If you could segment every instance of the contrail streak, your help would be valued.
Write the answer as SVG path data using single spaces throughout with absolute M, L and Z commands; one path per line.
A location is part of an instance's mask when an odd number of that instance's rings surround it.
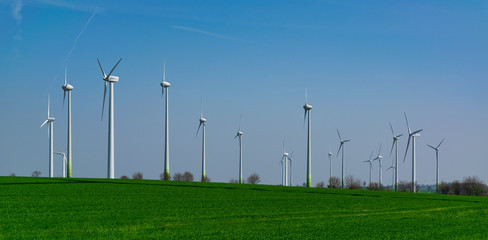
M 212 36 L 225 39 L 237 41 L 240 41 L 240 39 L 238 39 L 222 35 L 214 33 L 201 30 L 198 29 L 181 26 L 175 25 L 171 25 L 172 28 L 183 30 L 187 31 L 194 32 L 210 36 Z

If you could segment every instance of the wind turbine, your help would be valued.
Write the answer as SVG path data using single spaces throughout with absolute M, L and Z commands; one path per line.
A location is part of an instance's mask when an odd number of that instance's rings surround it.
M 395 180 L 396 180 L 395 178 L 396 167 L 393 163 L 393 165 L 386 169 L 386 171 L 391 170 L 389 169 L 394 169 L 395 171 L 393 171 L 392 180 L 392 187 L 395 191 L 396 190 L 395 185 Z
M 55 119 L 55 118 L 50 116 L 50 97 L 48 94 L 48 105 L 47 118 L 42 124 L 40 127 L 42 128 L 47 122 L 48 124 L 48 129 L 49 147 L 49 177 L 53 177 L 53 131 L 53 123 Z
M 436 146 L 438 147 L 434 147 L 428 144 L 426 145 L 428 146 L 436 151 L 436 191 L 438 194 L 439 190 L 439 168 L 438 153 L 440 145 L 443 143 L 444 139 L 442 139 L 442 141 Z
M 205 163 L 205 134 L 206 124 L 206 120 L 203 116 L 203 111 L 202 109 L 201 114 L 199 121 L 199 124 L 196 135 L 197 137 L 200 127 L 202 127 L 202 180 L 200 181 L 205 182 L 206 182 Z
M 63 98 L 63 105 L 64 105 L 66 94 L 67 91 L 68 93 L 68 121 L 67 142 L 67 166 L 68 178 L 72 178 L 72 146 L 71 137 L 72 139 L 71 130 L 71 91 L 74 89 L 72 85 L 67 83 L 67 70 L 65 66 L 65 79 L 64 84 L 62 87 L 64 93 Z M 65 171 L 65 169 L 62 170 Z
M 341 149 L 342 147 L 342 188 L 346 187 L 345 186 L 345 177 L 344 179 L 345 172 L 345 168 L 344 153 L 345 143 L 351 141 L 349 140 L 344 140 L 342 139 L 340 134 L 337 128 L 337 132 L 340 140 L 340 145 L 336 156 L 338 156 Z
M 303 106 L 304 110 L 304 121 L 305 121 L 308 112 L 308 127 L 307 146 L 307 187 L 311 187 L 311 115 L 310 111 L 312 108 L 312 106 L 307 103 L 307 92 L 306 90 L 305 97 L 305 105 Z
M 66 161 L 67 163 L 66 154 L 63 152 L 56 152 L 54 153 L 62 156 L 62 177 L 65 178 L 66 176 Z
M 381 156 L 381 149 L 382 145 L 381 143 L 379 148 L 378 155 L 374 160 L 373 158 L 373 161 L 378 160 L 379 164 L 379 187 L 382 188 L 382 162 L 383 156 Z
M 368 162 L 370 166 L 369 182 L 369 185 L 371 185 L 372 181 L 372 172 L 373 168 L 372 161 L 373 152 L 372 151 L 369 159 L 370 160 L 362 161 L 364 162 Z
M 400 137 L 404 134 L 396 135 L 395 134 L 391 124 L 390 122 L 390 126 L 393 137 L 393 141 L 390 153 L 390 158 L 394 147 L 395 147 L 395 152 L 394 177 L 394 187 L 395 191 L 398 191 L 398 142 L 397 142 L 399 138 Z
M 406 121 L 409 135 L 406 149 L 403 162 L 405 162 L 406 156 L 407 156 L 408 148 L 410 143 L 410 139 L 412 139 L 412 189 L 411 189 L 414 194 L 416 191 L 416 170 L 415 141 L 415 137 L 417 137 L 421 135 L 419 133 L 424 129 L 422 129 L 412 132 L 409 125 L 406 113 L 404 113 L 404 114 Z
M 167 176 L 171 176 L 169 174 L 169 128 L 168 107 L 168 91 L 171 84 L 165 80 L 165 67 L 166 61 L 164 61 L 163 74 L 163 78 L 161 83 L 160 84 L 162 88 L 162 97 L 164 94 L 166 88 L 165 110 L 165 145 L 164 166 L 164 173 L 163 175 L 165 179 Z
M 98 58 L 97 59 L 98 63 L 102 72 L 104 84 L 104 95 L 102 105 L 102 110 L 101 119 L 103 120 L 104 105 L 106 96 L 107 82 L 109 83 L 109 105 L 108 138 L 108 167 L 107 178 L 114 179 L 114 98 L 113 94 L 114 90 L 113 84 L 119 80 L 119 76 L 110 76 L 113 72 L 122 59 L 122 57 L 108 74 L 107 76 L 104 71 Z
M 241 124 L 239 120 L 239 127 L 237 132 L 234 138 L 234 139 L 238 137 L 239 139 L 239 183 L 242 184 L 242 155 L 243 157 L 242 150 L 242 138 L 243 132 L 241 130 L 240 126 Z
M 287 162 L 289 154 L 286 152 L 285 151 L 285 145 L 283 140 L 283 153 L 282 157 L 280 161 L 281 161 L 282 169 L 282 185 L 284 186 L 288 186 L 288 164 Z

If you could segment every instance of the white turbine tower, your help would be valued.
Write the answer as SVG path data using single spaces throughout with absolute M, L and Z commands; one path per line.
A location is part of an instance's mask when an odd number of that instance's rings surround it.
M 329 172 L 329 182 L 332 176 L 332 155 L 333 155 L 331 151 L 330 150 L 330 146 L 329 149 L 328 156 L 330 165 Z
M 393 164 L 394 168 L 394 187 L 395 191 L 398 191 L 398 139 L 404 134 L 397 135 L 396 136 L 394 132 L 391 124 L 390 122 L 390 126 L 393 137 L 393 141 L 390 153 L 390 158 L 394 147 L 395 147 L 395 160 L 394 158 L 395 163 Z
M 109 73 L 110 74 L 106 75 L 102 67 L 98 58 L 97 59 L 98 63 L 102 72 L 104 84 L 104 95 L 102 105 L 102 110 L 101 119 L 103 120 L 104 105 L 106 96 L 107 82 L 109 83 L 109 110 L 108 133 L 108 167 L 107 178 L 114 179 L 114 98 L 113 93 L 114 95 L 114 89 L 113 84 L 119 80 L 119 76 L 110 76 L 113 72 L 122 59 L 122 57 Z
M 292 168 L 292 163 L 294 151 L 293 153 L 292 151 L 291 156 L 290 154 L 287 158 L 289 161 L 289 181 L 288 186 L 293 186 L 292 177 L 293 173 Z
M 283 154 L 281 159 L 280 162 L 282 166 L 282 186 L 288 186 L 288 158 L 289 154 L 286 152 L 285 151 L 285 145 L 283 140 Z
M 63 152 L 56 152 L 54 153 L 62 156 L 62 177 L 65 178 L 66 176 L 66 162 L 67 164 L 66 154 Z
M 50 96 L 48 96 L 48 105 L 47 118 L 42 124 L 40 127 L 42 128 L 47 122 L 48 124 L 48 128 L 49 148 L 49 177 L 53 177 L 53 137 L 54 139 L 53 132 L 53 123 L 55 119 L 55 118 L 50 116 Z
M 373 160 L 373 161 L 378 160 L 379 164 L 379 187 L 382 188 L 382 162 L 383 156 L 381 156 L 381 150 L 382 144 L 380 144 L 380 145 L 377 157 L 374 159 Z
M 201 115 L 199 121 L 199 125 L 196 134 L 197 137 L 200 127 L 202 127 L 202 180 L 200 181 L 205 182 L 206 182 L 205 163 L 205 136 L 206 124 L 206 120 L 203 116 L 203 111 L 201 111 Z
M 65 67 L 65 79 L 64 84 L 62 87 L 64 93 L 63 98 L 63 105 L 64 105 L 66 94 L 67 91 L 68 93 L 68 120 L 67 141 L 67 173 L 68 173 L 67 177 L 70 178 L 72 177 L 72 145 L 71 138 L 72 140 L 71 129 L 71 91 L 74 89 L 72 85 L 67 83 L 67 71 Z M 62 170 L 65 171 L 65 169 Z
M 412 139 L 412 184 L 411 182 L 412 189 L 411 189 L 414 194 L 416 191 L 416 163 L 415 144 L 415 137 L 416 137 L 420 136 L 419 132 L 420 132 L 424 129 L 422 129 L 412 132 L 409 125 L 406 113 L 404 113 L 404 114 L 406 121 L 409 135 L 406 149 L 403 162 L 405 162 L 406 157 L 408 152 L 408 148 L 410 143 L 410 139 Z
M 304 110 L 304 121 L 305 121 L 308 112 L 308 129 L 307 134 L 308 132 L 307 139 L 307 187 L 311 187 L 311 115 L 310 111 L 313 107 L 307 103 L 307 92 L 306 90 L 305 99 L 305 105 L 303 106 Z
M 234 139 L 238 137 L 239 139 L 239 183 L 241 184 L 243 183 L 242 178 L 242 162 L 243 158 L 242 145 L 242 138 L 243 132 L 241 130 L 241 126 L 240 128 L 241 123 L 239 121 L 239 127 L 237 132 L 234 138 Z
M 395 187 L 395 180 L 396 180 L 395 178 L 396 167 L 394 164 L 392 165 L 387 169 L 385 170 L 387 171 L 391 169 L 394 169 L 395 171 L 392 172 L 392 189 L 395 190 L 396 190 Z
M 373 159 L 372 161 L 373 151 L 370 156 L 369 160 L 363 161 L 364 162 L 368 162 L 370 167 L 369 180 L 369 185 L 371 185 L 372 181 L 372 175 L 373 167 L 372 163 Z
M 428 144 L 426 145 L 428 146 L 436 151 L 436 192 L 439 193 L 439 161 L 438 154 L 440 145 L 443 143 L 444 139 L 442 139 L 442 141 L 436 146 L 438 147 L 434 147 Z
M 165 63 L 167 62 L 164 62 L 163 73 L 163 78 L 161 83 L 160 84 L 162 88 L 162 96 L 164 96 L 165 89 L 166 89 L 165 110 L 165 146 L 164 151 L 165 149 L 164 158 L 164 168 L 163 179 L 165 180 L 169 180 L 169 175 L 170 177 L 169 170 L 169 128 L 168 107 L 168 91 L 171 84 L 165 80 Z
M 350 141 L 352 140 L 344 140 L 342 139 L 340 134 L 337 128 L 337 132 L 340 140 L 340 144 L 336 157 L 340 155 L 339 154 L 342 147 L 342 181 L 341 185 L 343 189 L 345 186 L 345 160 L 344 153 L 345 143 Z

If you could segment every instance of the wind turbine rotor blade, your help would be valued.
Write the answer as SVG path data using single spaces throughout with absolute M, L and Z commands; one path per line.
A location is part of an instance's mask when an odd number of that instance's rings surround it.
M 341 135 L 340 134 L 338 130 L 339 129 L 336 129 L 340 140 L 342 141 Z
M 165 82 L 165 68 L 166 60 L 164 60 L 163 74 L 163 82 Z
M 422 129 L 416 131 L 411 133 L 412 135 L 415 134 L 416 134 L 424 130 Z
M 290 158 L 288 159 L 292 160 L 294 152 L 293 150 L 291 154 L 288 158 Z
M 391 150 L 389 156 L 390 158 L 392 153 L 392 152 L 394 148 L 395 142 L 398 140 L 394 139 L 392 145 Z
M 305 110 L 304 113 L 304 125 L 306 121 L 307 110 Z
M 234 139 L 238 137 L 240 135 L 237 133 L 234 138 Z
M 403 161 L 404 163 L 408 152 L 409 143 L 410 143 L 411 136 L 409 136 L 406 149 L 405 152 L 404 158 Z
M 436 148 L 428 144 L 426 144 L 426 145 L 435 150 L 438 150 Z
M 392 127 L 391 123 L 389 123 L 391 130 L 393 136 L 395 136 L 394 131 Z
M 106 76 L 100 62 L 98 58 L 97 59 L 98 63 L 102 73 L 104 80 L 106 77 Z
M 441 139 L 443 140 L 438 144 L 437 148 L 439 148 L 441 144 L 442 144 L 445 139 Z
M 382 154 L 380 154 L 381 152 L 382 144 L 380 144 L 379 151 L 378 152 L 378 156 Z
M 162 87 L 162 93 L 161 97 L 165 96 L 164 95 L 164 87 Z
M 373 151 L 372 150 L 370 157 L 368 161 L 371 161 L 373 155 Z
M 352 140 L 344 140 L 343 142 L 345 143 L 350 141 Z
M 406 113 L 404 111 L 404 114 L 406 121 L 409 134 L 412 134 L 411 129 L 410 129 L 407 117 Z
M 342 141 L 339 147 L 338 151 L 336 155 L 336 157 L 338 157 L 343 144 Z
M 41 125 L 40 128 L 42 128 L 48 121 L 49 120 L 45 120 Z
M 398 138 L 404 135 L 402 134 L 395 136 Z
M 112 73 L 120 62 L 121 62 L 122 58 L 120 58 L 120 59 L 113 68 L 108 75 L 107 78 L 111 76 Z
M 48 110 L 47 113 L 49 119 L 50 116 L 50 95 L 48 95 Z
M 307 89 L 306 87 L 305 96 L 305 105 L 307 105 Z
M 64 108 L 66 94 L 66 91 L 64 91 L 63 98 L 63 106 Z
M 200 123 L 197 130 L 195 137 L 197 136 L 200 128 L 202 124 L 202 122 L 200 122 Z
M 107 86 L 107 82 L 105 80 L 104 91 L 102 106 L 101 119 L 102 120 L 103 120 L 104 106 L 106 95 Z
M 282 143 L 283 147 L 283 156 L 285 152 L 285 144 L 283 139 L 283 145 Z
M 391 166 L 385 170 L 388 171 L 390 169 L 394 168 L 394 166 Z

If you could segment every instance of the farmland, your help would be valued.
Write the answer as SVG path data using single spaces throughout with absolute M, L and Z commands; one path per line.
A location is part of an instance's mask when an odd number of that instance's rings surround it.
M 348 190 L 219 183 L 178 182 L 149 180 L 61 179 L 10 177 L 0 177 L 0 238 L 39 239 L 67 238 L 102 239 L 148 239 L 227 238 L 254 239 L 287 238 L 301 239 L 314 238 L 409 239 L 415 238 L 474 239 L 488 239 L 488 197 L 477 197 L 381 192 L 361 190 Z

